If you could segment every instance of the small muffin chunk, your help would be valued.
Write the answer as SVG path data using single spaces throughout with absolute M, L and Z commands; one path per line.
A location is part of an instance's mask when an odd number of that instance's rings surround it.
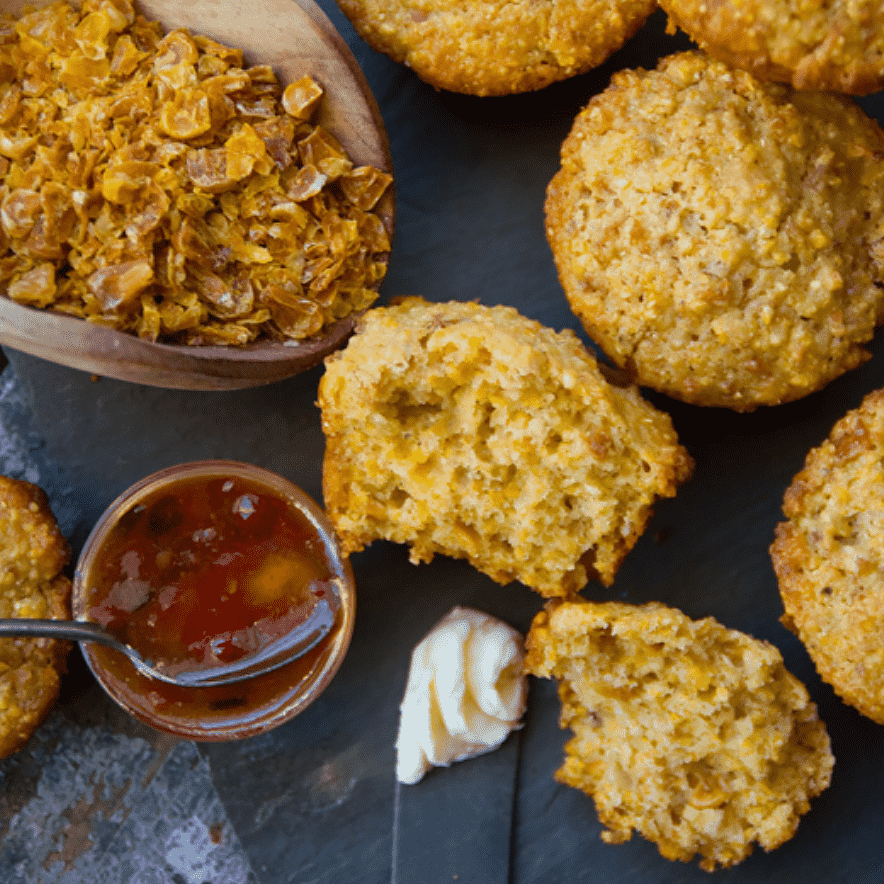
M 595 360 L 571 331 L 557 333 L 507 307 L 487 307 L 472 303 L 433 304 L 410 297 L 395 306 L 368 312 L 345 350 L 328 358 L 318 394 L 326 440 L 323 481 L 326 509 L 348 554 L 379 538 L 410 544 L 412 562 L 430 561 L 436 552 L 465 559 L 501 584 L 517 579 L 547 596 L 564 595 L 583 586 L 591 574 L 610 584 L 620 563 L 644 529 L 656 497 L 673 495 L 692 468 L 692 460 L 678 443 L 669 417 L 645 402 L 634 388 L 608 383 Z
M 546 202 L 547 234 L 567 299 L 593 339 L 640 383 L 688 402 L 743 411 L 794 400 L 816 390 L 870 356 L 864 346 L 884 316 L 884 131 L 848 97 L 795 91 L 731 69 L 698 53 L 682 53 L 663 59 L 655 71 L 622 71 L 578 116 L 563 147 L 561 168 L 549 185 Z
M 59 529 L 44 492 L 31 483 L 0 476 L 0 617 L 70 619 L 70 580 L 60 572 L 69 562 L 69 548 Z M 11 754 L 23 745 L 43 719 L 58 695 L 60 674 L 69 649 L 68 643 L 49 639 L 16 637 L 0 639 L 0 758 Z
M 824 2 L 798 3 L 792 0 L 663 0 L 661 4 L 673 22 L 681 27 L 706 51 L 718 60 L 749 71 L 760 78 L 787 82 L 797 88 L 864 94 L 884 88 L 884 3 L 880 0 L 828 0 Z
M 482 96 L 501 95 L 535 90 L 598 66 L 635 34 L 658 4 L 653 0 L 475 0 L 469 3 L 435 0 L 337 0 L 361 37 L 377 50 L 412 68 L 419 77 L 437 88 Z
M 750 854 L 756 842 L 769 851 L 791 838 L 811 799 L 828 787 L 834 762 L 828 735 L 803 684 L 785 669 L 779 650 L 769 644 L 725 627 L 712 618 L 694 621 L 681 612 L 661 604 L 590 603 L 583 601 L 551 602 L 535 618 L 527 640 L 527 672 L 557 679 L 562 708 L 560 725 L 574 730 L 556 779 L 591 795 L 603 825 L 602 840 L 616 845 L 630 839 L 633 829 L 656 844 L 667 859 L 688 861 L 699 854 L 703 870 L 732 866 Z
M 776 526 L 776 539 L 770 550 L 785 610 L 783 623 L 800 637 L 821 675 L 847 703 L 878 723 L 884 725 L 884 389 L 869 394 L 861 405 L 836 423 L 828 439 L 810 452 L 803 467 L 785 494 L 783 509 L 788 520 Z

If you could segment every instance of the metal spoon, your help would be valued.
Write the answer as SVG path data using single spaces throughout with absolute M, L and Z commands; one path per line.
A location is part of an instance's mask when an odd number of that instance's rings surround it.
M 311 616 L 302 624 L 255 653 L 228 664 L 177 671 L 178 667 L 158 661 L 147 660 L 132 646 L 118 639 L 99 624 L 91 622 L 42 619 L 0 618 L 0 636 L 20 636 L 45 637 L 62 640 L 97 642 L 125 654 L 140 673 L 147 677 L 182 687 L 212 687 L 238 682 L 276 669 L 302 656 L 317 645 L 330 631 L 335 621 L 336 610 L 324 599 L 317 599 Z

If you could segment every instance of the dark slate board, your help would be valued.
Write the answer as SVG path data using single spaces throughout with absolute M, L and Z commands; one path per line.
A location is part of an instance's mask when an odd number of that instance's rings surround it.
M 443 559 L 415 568 L 400 547 L 380 542 L 353 559 L 358 589 L 357 622 L 350 653 L 326 693 L 302 715 L 271 733 L 238 743 L 199 745 L 162 738 L 125 717 L 97 688 L 78 656 L 74 655 L 59 706 L 24 751 L 0 764 L 0 881 L 78 884 L 94 881 L 190 884 L 349 882 L 605 882 L 609 884 L 691 884 L 710 880 L 697 866 L 666 861 L 641 837 L 619 846 L 604 845 L 591 799 L 552 780 L 566 736 L 557 726 L 558 702 L 550 682 L 532 680 L 526 727 L 495 753 L 430 774 L 417 786 L 395 786 L 394 742 L 411 649 L 455 603 L 487 610 L 525 631 L 542 602 L 521 584 L 501 588 L 463 563 Z M 874 360 L 801 402 L 748 415 L 694 408 L 654 395 L 651 400 L 672 414 L 680 437 L 698 463 L 695 475 L 674 500 L 664 502 L 609 590 L 593 583 L 584 594 L 597 599 L 659 600 L 774 642 L 791 670 L 806 682 L 832 737 L 837 763 L 832 787 L 814 802 L 793 840 L 769 855 L 760 852 L 715 879 L 742 884 L 775 880 L 823 884 L 879 884 L 884 876 L 884 730 L 841 703 L 818 678 L 801 644 L 778 623 L 781 607 L 768 554 L 783 492 L 810 449 L 827 435 L 833 422 L 884 381 L 884 355 L 877 341 Z M 561 292 L 543 232 L 543 191 L 558 166 L 559 148 L 577 111 L 623 66 L 653 66 L 658 56 L 689 45 L 683 37 L 667 37 L 660 12 L 618 55 L 594 72 L 531 95 L 483 100 L 435 91 L 361 42 L 331 0 L 320 0 L 361 63 L 388 125 L 396 173 L 397 223 L 392 260 L 382 299 L 404 294 L 510 304 L 550 326 L 581 331 Z M 11 368 L 0 377 L 0 467 L 46 486 L 75 551 L 106 504 L 131 483 L 162 466 L 202 457 L 228 457 L 254 462 L 286 475 L 319 499 L 323 442 L 315 399 L 321 368 L 268 388 L 224 394 L 163 391 L 97 378 L 10 351 Z M 884 94 L 862 103 L 884 121 Z

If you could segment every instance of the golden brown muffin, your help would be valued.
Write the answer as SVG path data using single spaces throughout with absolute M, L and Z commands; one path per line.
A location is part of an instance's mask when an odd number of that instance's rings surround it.
M 0 617 L 70 619 L 70 581 L 61 572 L 69 561 L 69 548 L 59 529 L 44 492 L 30 483 L 0 476 Z M 5 757 L 23 745 L 43 719 L 58 695 L 59 676 L 69 649 L 68 643 L 48 639 L 0 638 L 0 757 Z
M 623 71 L 577 118 L 562 150 L 562 167 L 547 188 L 547 234 L 568 300 L 588 331 L 611 358 L 643 384 L 690 403 L 746 411 L 803 397 L 869 357 L 864 345 L 884 315 L 884 133 L 851 99 L 764 83 L 697 53 L 682 53 L 663 59 L 655 71 Z
M 433 0 L 337 0 L 361 37 L 377 50 L 412 68 L 419 77 L 437 88 L 482 96 L 501 95 L 534 90 L 586 71 L 602 63 L 639 29 L 657 5 L 655 0 L 480 0 L 470 3 Z
M 436 552 L 465 559 L 501 584 L 517 579 L 547 596 L 564 595 L 585 585 L 591 572 L 610 584 L 623 557 L 642 533 L 656 497 L 673 495 L 692 468 L 692 461 L 678 442 L 669 417 L 643 401 L 635 388 L 608 384 L 594 359 L 571 331 L 556 333 L 506 307 L 487 307 L 472 303 L 433 304 L 410 297 L 396 306 L 369 311 L 345 350 L 329 358 L 318 391 L 326 442 L 323 485 L 326 509 L 348 554 L 379 538 L 410 544 L 412 562 L 430 561 Z
M 785 609 L 783 623 L 801 638 L 821 675 L 844 700 L 875 721 L 884 725 L 884 389 L 869 394 L 860 406 L 836 423 L 828 439 L 809 453 L 802 471 L 798 473 L 785 495 L 783 508 L 788 521 L 779 524 L 770 550 Z
M 866 94 L 884 87 L 884 2 L 880 0 L 837 0 L 802 2 L 791 0 L 662 0 L 661 4 L 674 23 L 682 27 L 701 47 L 718 60 L 749 71 L 760 78 L 784 81 L 799 89 L 827 90 L 855 94 Z
M 696 622 L 677 610 L 658 603 L 636 606 L 620 603 L 593 604 L 582 600 L 551 604 L 536 616 L 527 640 L 526 670 L 536 675 L 557 678 L 562 708 L 560 725 L 574 730 L 556 780 L 587 792 L 594 799 L 606 843 L 623 843 L 635 830 L 656 844 L 664 858 L 688 861 L 699 853 L 703 870 L 732 866 L 748 856 L 756 842 L 769 852 L 795 834 L 800 816 L 809 810 L 809 800 L 828 787 L 834 762 L 828 736 L 803 685 L 785 669 L 780 653 L 774 646 L 723 626 L 710 617 Z

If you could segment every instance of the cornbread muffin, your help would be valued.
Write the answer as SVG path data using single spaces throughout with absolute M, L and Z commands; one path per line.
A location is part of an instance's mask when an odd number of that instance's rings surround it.
M 69 560 L 69 549 L 50 510 L 45 492 L 30 483 L 0 476 L 0 618 L 14 617 L 64 619 L 70 618 L 70 580 L 60 573 Z M 5 757 L 22 746 L 40 723 L 58 695 L 59 675 L 69 648 L 67 643 L 46 639 L 17 638 L 0 638 L 0 757 Z
M 593 604 L 582 600 L 551 604 L 536 616 L 527 640 L 527 672 L 557 679 L 562 707 L 560 725 L 574 730 L 556 779 L 593 796 L 607 844 L 628 841 L 634 829 L 657 845 L 664 858 L 689 861 L 699 853 L 703 870 L 734 865 L 750 854 L 756 841 L 768 852 L 794 835 L 801 815 L 809 810 L 809 800 L 828 787 L 834 762 L 828 736 L 803 685 L 785 669 L 780 653 L 772 645 L 726 628 L 711 618 L 694 621 L 679 611 L 654 602 L 639 607 L 621 603 Z
M 506 307 L 487 307 L 472 303 L 433 304 L 410 297 L 395 306 L 368 312 L 344 351 L 329 358 L 318 391 L 326 442 L 323 485 L 326 509 L 347 554 L 381 538 L 410 544 L 412 562 L 429 562 L 436 552 L 465 559 L 501 584 L 517 579 L 546 596 L 564 595 L 585 585 L 591 573 L 609 585 L 623 557 L 642 533 L 656 497 L 673 495 L 692 468 L 692 461 L 678 442 L 669 417 L 645 402 L 634 387 L 620 388 L 606 381 L 594 359 L 570 331 L 556 333 Z
M 467 3 L 433 0 L 338 0 L 339 5 L 357 31 L 373 48 L 412 68 L 417 75 L 436 88 L 483 96 L 500 95 L 535 90 L 596 67 L 634 35 L 658 4 L 653 0 L 485 0 Z
M 560 278 L 572 308 L 604 351 L 640 383 L 691 403 L 746 411 L 803 397 L 869 357 L 864 346 L 884 314 L 884 131 L 848 98 L 818 93 L 796 92 L 690 52 L 664 58 L 655 71 L 622 71 L 578 116 L 562 150 L 562 165 L 547 189 L 546 228 Z
M 801 638 L 821 675 L 844 700 L 875 721 L 884 725 L 884 389 L 869 394 L 861 405 L 836 423 L 828 439 L 811 451 L 785 495 L 783 507 L 787 520 L 776 527 L 776 538 L 770 549 L 785 610 L 783 623 Z
M 879 0 L 838 0 L 798 3 L 790 0 L 662 0 L 661 5 L 670 16 L 670 22 L 681 26 L 701 47 L 718 60 L 749 71 L 761 78 L 788 82 L 798 89 L 829 90 L 863 95 L 884 87 L 884 4 Z

